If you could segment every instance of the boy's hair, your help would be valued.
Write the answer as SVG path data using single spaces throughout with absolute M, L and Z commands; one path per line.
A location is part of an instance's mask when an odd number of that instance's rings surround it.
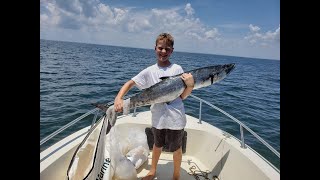
M 158 36 L 156 40 L 156 46 L 159 40 L 164 40 L 164 42 L 172 47 L 173 47 L 174 43 L 174 39 L 173 36 L 168 33 L 162 33 L 159 35 Z

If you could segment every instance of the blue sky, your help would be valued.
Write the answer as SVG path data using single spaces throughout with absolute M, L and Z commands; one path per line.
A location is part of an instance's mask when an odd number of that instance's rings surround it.
M 153 49 L 156 36 L 162 32 L 169 32 L 174 36 L 175 42 L 175 51 L 213 54 L 268 59 L 273 59 L 280 60 L 280 0 L 191 0 L 187 1 L 181 0 L 177 1 L 167 0 L 156 1 L 146 0 L 62 0 L 40 0 L 40 39 L 79 42 L 110 45 Z

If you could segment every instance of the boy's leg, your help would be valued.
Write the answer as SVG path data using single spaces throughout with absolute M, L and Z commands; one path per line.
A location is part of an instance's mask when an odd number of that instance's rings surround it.
M 142 180 L 151 180 L 155 177 L 157 165 L 158 161 L 162 151 L 162 146 L 163 148 L 165 138 L 164 135 L 165 130 L 160 130 L 153 127 L 152 126 L 152 130 L 154 137 L 154 143 L 152 153 L 152 159 L 151 168 L 149 172 Z
M 180 130 L 167 130 L 166 139 L 169 145 L 169 151 L 172 152 L 173 152 L 173 160 L 174 166 L 173 179 L 175 180 L 179 180 L 180 178 L 180 169 L 182 158 L 182 141 L 184 133 L 184 129 Z
M 173 180 L 179 180 L 180 178 L 180 169 L 182 158 L 182 147 L 179 148 L 179 149 L 173 152 L 174 169 L 173 178 Z
M 151 180 L 155 177 L 157 165 L 158 161 L 162 151 L 162 147 L 156 147 L 154 143 L 152 153 L 152 159 L 151 168 L 148 174 L 142 179 L 145 180 Z

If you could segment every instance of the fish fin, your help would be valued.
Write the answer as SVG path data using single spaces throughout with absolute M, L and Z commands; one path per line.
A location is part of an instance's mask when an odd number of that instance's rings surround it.
M 90 104 L 96 107 L 105 112 L 108 108 L 110 106 L 107 105 L 95 103 L 92 103 Z
M 170 78 L 170 76 L 166 76 L 164 77 L 160 77 L 161 80 L 164 80 Z

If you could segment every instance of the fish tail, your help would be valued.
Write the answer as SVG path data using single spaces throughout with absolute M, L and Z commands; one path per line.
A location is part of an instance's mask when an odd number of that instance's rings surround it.
M 116 122 L 117 116 L 117 112 L 115 112 L 114 107 L 113 105 L 109 107 L 106 112 L 107 117 L 112 127 L 113 126 L 114 126 Z

